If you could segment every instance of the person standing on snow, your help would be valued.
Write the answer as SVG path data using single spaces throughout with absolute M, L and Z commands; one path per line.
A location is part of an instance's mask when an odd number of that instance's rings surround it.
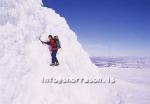
M 39 40 L 43 43 L 41 44 L 45 44 L 49 45 L 49 46 L 51 53 L 52 60 L 50 66 L 58 66 L 59 64 L 57 57 L 56 57 L 58 49 L 56 42 L 56 40 L 51 36 L 53 35 L 49 35 L 48 37 L 49 41 L 46 42 Z

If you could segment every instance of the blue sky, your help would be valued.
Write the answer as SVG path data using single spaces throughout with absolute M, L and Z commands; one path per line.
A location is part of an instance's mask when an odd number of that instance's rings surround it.
M 46 6 L 52 8 L 58 13 L 62 16 L 65 17 L 72 30 L 76 32 L 79 41 L 82 45 L 84 49 L 88 52 L 90 56 L 150 56 L 150 0 L 43 0 L 44 6 Z

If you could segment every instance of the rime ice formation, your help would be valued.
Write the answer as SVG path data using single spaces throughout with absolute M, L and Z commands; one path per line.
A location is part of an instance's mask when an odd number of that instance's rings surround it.
M 65 19 L 58 14 L 54 10 L 42 6 L 42 0 L 1 0 L 0 3 L 0 83 L 0 104 L 109 104 L 113 103 L 113 97 L 111 96 L 110 89 L 105 85 L 96 85 L 66 84 L 62 85 L 48 84 L 43 84 L 42 81 L 43 78 L 48 78 L 52 77 L 61 78 L 74 78 L 83 77 L 87 78 L 100 76 L 98 72 L 96 67 L 92 64 L 87 53 L 83 50 L 81 45 L 77 40 L 75 33 L 71 30 L 67 23 Z M 50 59 L 50 54 L 47 46 L 42 45 L 38 39 L 40 35 L 42 40 L 47 40 L 48 34 L 57 35 L 59 36 L 61 42 L 62 48 L 58 53 L 58 58 L 60 62 L 60 67 L 49 67 Z

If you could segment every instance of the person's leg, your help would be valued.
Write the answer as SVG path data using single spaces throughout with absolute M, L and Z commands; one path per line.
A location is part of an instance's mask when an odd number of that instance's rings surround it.
M 53 51 L 54 55 L 53 53 L 54 60 L 54 64 L 57 60 L 56 59 L 56 55 L 57 51 Z
M 53 51 L 51 52 L 52 64 L 55 64 L 55 52 Z
M 56 65 L 60 65 L 59 64 L 58 60 L 56 56 L 57 55 L 57 51 L 55 51 L 55 61 Z
M 55 62 L 58 63 L 59 63 L 57 58 L 56 56 Z
M 58 60 L 56 56 L 57 55 L 57 51 L 56 50 L 55 61 L 57 64 L 58 62 Z

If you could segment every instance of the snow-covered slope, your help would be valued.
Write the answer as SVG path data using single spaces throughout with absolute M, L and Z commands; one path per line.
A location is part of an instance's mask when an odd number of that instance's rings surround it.
M 103 68 L 98 69 L 95 65 L 92 64 L 87 53 L 83 50 L 81 45 L 77 40 L 76 34 L 71 30 L 67 23 L 65 19 L 58 14 L 54 10 L 41 6 L 43 1 L 39 0 L 0 0 L 0 104 L 148 104 L 150 96 L 149 85 L 146 80 L 145 83 L 136 82 L 138 75 L 142 79 L 149 77 L 149 72 L 147 75 L 143 70 L 141 75 L 139 71 L 135 71 L 137 76 L 130 78 L 125 76 L 131 76 L 135 73 L 129 70 L 130 74 L 125 72 L 126 67 L 121 71 L 122 67 L 119 67 L 118 70 L 114 67 L 108 67 L 108 71 Z M 58 35 L 60 39 L 62 48 L 58 53 L 58 58 L 60 62 L 60 66 L 56 67 L 50 67 L 49 64 L 51 59 L 49 51 L 47 46 L 41 44 L 38 39 L 40 35 L 42 40 L 47 40 L 47 37 L 49 34 Z M 43 79 L 49 79 L 54 78 L 62 80 L 71 79 L 86 79 L 84 80 L 101 78 L 104 79 L 112 76 L 116 77 L 122 80 L 116 80 L 115 79 L 116 83 L 99 83 L 95 84 L 81 83 L 66 83 L 62 84 L 52 83 L 42 83 Z M 142 100 L 138 101 L 141 96 Z M 116 67 L 119 63 L 115 63 Z M 108 60 L 113 63 L 112 60 Z M 148 59 L 146 62 L 149 63 Z M 105 64 L 106 60 L 104 63 L 99 64 Z M 132 63 L 133 61 L 129 59 Z M 141 76 L 146 75 L 146 77 Z M 136 79 L 134 81 L 132 78 Z M 142 80 L 137 80 L 139 81 L 144 81 Z
M 127 57 L 91 57 L 92 62 L 99 67 L 113 67 L 124 68 L 128 68 L 143 69 L 149 69 L 150 67 L 150 57 L 146 56 L 148 57 L 135 57 L 135 56 L 133 57 L 129 56 L 131 57 L 127 56 L 129 57 L 125 56 Z
M 110 93 L 110 89 L 108 86 L 100 85 L 73 84 L 66 84 L 62 85 L 52 84 L 43 84 L 42 81 L 43 78 L 49 78 L 53 77 L 60 78 L 74 78 L 83 77 L 87 78 L 94 77 L 99 77 L 97 68 L 92 64 L 87 53 L 83 50 L 81 45 L 80 45 L 74 32 L 70 28 L 67 24 L 66 20 L 55 12 L 54 10 L 41 6 L 42 4 L 41 0 L 0 0 L 0 83 L 0 104 L 109 104 L 114 103 Z M 62 48 L 58 53 L 58 58 L 60 62 L 60 67 L 49 67 L 50 59 L 50 54 L 47 46 L 42 45 L 38 39 L 40 35 L 42 40 L 47 40 L 47 36 L 50 34 L 59 36 L 61 42 Z
M 149 104 L 150 102 L 150 89 L 149 91 L 150 85 L 150 79 L 149 81 L 150 75 L 150 57 L 95 57 L 90 59 L 98 66 L 101 74 L 108 76 L 112 76 L 125 82 L 121 83 L 123 82 L 117 82 L 117 83 L 113 90 L 113 93 L 118 92 L 117 94 L 120 100 L 120 103 L 123 104 Z

